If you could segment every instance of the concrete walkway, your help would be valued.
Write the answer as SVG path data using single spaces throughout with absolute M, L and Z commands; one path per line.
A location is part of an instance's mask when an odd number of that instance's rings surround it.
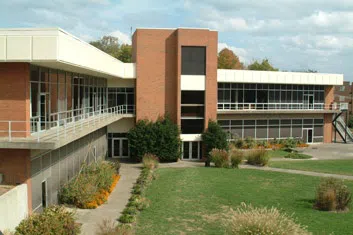
M 353 176 L 343 175 L 335 174 L 323 173 L 308 171 L 296 170 L 290 169 L 286 169 L 267 167 L 260 167 L 248 165 L 240 165 L 239 167 L 242 169 L 251 169 L 267 171 L 279 172 L 293 174 L 298 174 L 311 176 L 324 177 L 331 177 L 339 179 L 352 180 L 353 180 Z
M 120 173 L 121 177 L 116 187 L 109 197 L 108 201 L 106 203 L 95 209 L 77 209 L 76 214 L 77 222 L 82 224 L 81 230 L 81 234 L 86 235 L 92 235 L 96 234 L 97 225 L 101 223 L 103 220 L 108 219 L 112 221 L 117 221 L 120 215 L 128 201 L 131 195 L 131 190 L 134 184 L 140 173 L 142 165 L 140 164 L 125 163 L 121 163 Z

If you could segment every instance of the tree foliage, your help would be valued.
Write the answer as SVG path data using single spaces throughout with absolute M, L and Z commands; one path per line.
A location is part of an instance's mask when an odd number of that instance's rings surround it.
M 131 45 L 125 44 L 119 44 L 119 40 L 117 37 L 109 36 L 104 36 L 99 40 L 95 41 L 91 41 L 90 44 L 112 56 L 118 59 L 123 62 L 131 62 L 132 49 Z
M 272 66 L 268 59 L 263 59 L 261 63 L 256 60 L 253 63 L 248 66 L 248 70 L 252 70 L 265 71 L 278 71 L 278 69 Z
M 180 132 L 178 126 L 172 122 L 168 115 L 163 118 L 159 118 L 156 122 L 152 122 L 147 120 L 142 120 L 138 121 L 135 127 L 130 130 L 128 134 L 130 154 L 133 159 L 137 161 L 141 161 L 143 155 L 148 153 L 156 155 L 161 162 L 176 161 L 180 156 L 180 150 L 181 142 L 179 136 Z
M 207 154 L 206 166 L 209 166 L 211 160 L 209 154 L 212 150 L 213 149 L 220 149 L 227 150 L 228 148 L 227 135 L 225 131 L 215 122 L 210 120 L 208 124 L 208 128 L 206 130 L 202 135 L 202 140 L 205 146 L 205 150 Z
M 231 50 L 227 48 L 223 48 L 218 54 L 218 68 L 221 69 L 244 69 L 244 67 L 243 63 L 240 62 L 239 57 L 235 55 L 235 53 Z

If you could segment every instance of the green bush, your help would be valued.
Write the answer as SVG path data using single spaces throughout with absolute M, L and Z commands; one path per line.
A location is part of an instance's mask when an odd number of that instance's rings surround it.
M 171 120 L 167 115 L 163 118 L 159 118 L 156 122 L 151 122 L 147 120 L 141 120 L 137 122 L 136 126 L 129 131 L 127 136 L 129 140 L 129 146 L 131 158 L 136 161 L 141 161 L 144 155 L 149 153 L 157 156 L 161 162 L 176 161 L 180 156 L 180 150 L 181 142 L 179 136 L 180 132 L 178 126 L 174 123 Z
M 205 149 L 206 153 L 208 153 L 206 157 L 207 157 L 205 164 L 205 166 L 210 166 L 211 159 L 209 153 L 214 149 L 221 149 L 228 150 L 228 146 L 227 135 L 225 131 L 215 122 L 210 120 L 208 123 L 208 127 L 204 133 L 202 133 L 202 139 L 204 146 L 205 144 Z
M 159 162 L 157 157 L 155 155 L 147 153 L 147 154 L 144 155 L 142 161 L 144 169 L 145 168 L 153 170 L 153 169 L 158 167 Z
M 240 235 L 267 235 L 271 234 L 276 235 L 307 235 L 312 234 L 306 231 L 306 228 L 296 223 L 295 222 L 292 217 L 285 214 L 280 213 L 280 211 L 275 208 L 256 208 L 249 205 L 241 204 L 243 205 L 235 210 L 231 210 L 226 223 L 229 234 Z
M 292 138 L 286 138 L 288 139 L 284 140 L 284 147 L 287 148 L 295 148 L 297 145 L 297 140 L 296 140 Z
M 266 150 L 262 149 L 257 149 L 259 150 L 252 150 L 247 153 L 247 163 L 251 165 L 253 165 L 264 166 L 268 164 L 270 158 L 268 153 Z
M 44 234 L 67 235 L 73 235 L 80 234 L 80 227 L 75 222 L 74 213 L 66 211 L 64 207 L 58 206 L 51 206 L 45 209 L 44 209 L 43 213 L 39 214 L 33 214 L 28 217 L 21 222 L 16 228 L 15 235 L 33 235 Z
M 350 116 L 348 122 L 348 126 L 349 128 L 353 128 L 353 116 Z
M 234 141 L 234 146 L 239 149 L 241 149 L 245 147 L 246 145 L 245 141 L 241 138 L 237 139 Z
M 244 153 L 242 151 L 236 150 L 231 150 L 230 152 L 230 156 L 231 166 L 234 168 L 238 168 L 240 163 L 241 163 L 244 158 Z
M 331 211 L 340 211 L 348 209 L 352 199 L 352 195 L 347 186 L 340 180 L 332 178 L 325 178 L 321 182 L 316 191 L 315 207 L 320 210 Z
M 230 161 L 228 153 L 226 150 L 218 149 L 213 149 L 210 153 L 211 162 L 213 162 L 214 163 L 216 167 L 221 168 L 227 168 L 229 167 L 229 163 Z
M 246 146 L 248 149 L 252 149 L 256 147 L 256 141 L 251 137 L 246 137 L 245 140 Z
M 83 165 L 79 174 L 67 183 L 62 186 L 59 192 L 59 199 L 60 203 L 71 204 L 77 206 L 81 208 L 86 208 L 87 203 L 93 201 L 96 195 L 102 190 L 109 191 L 114 179 L 112 178 L 116 173 L 115 165 L 105 161 L 101 161 L 97 163 L 92 163 L 88 165 Z
M 127 224 L 125 223 L 132 223 L 136 221 L 136 219 L 135 215 L 126 214 L 122 214 L 119 218 L 119 220 L 118 218 L 119 222 Z
M 122 214 L 126 214 L 135 215 L 139 212 L 138 211 L 136 207 L 130 206 L 132 207 L 127 207 L 123 210 Z

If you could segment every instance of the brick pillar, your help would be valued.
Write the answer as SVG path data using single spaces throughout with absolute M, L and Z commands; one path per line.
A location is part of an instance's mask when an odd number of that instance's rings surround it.
M 29 124 L 30 116 L 30 63 L 0 63 L 0 121 L 22 121 L 12 123 L 11 131 L 22 131 L 13 134 L 12 137 L 26 137 L 30 135 L 30 122 Z M 9 124 L 4 122 L 0 122 L 0 136 L 8 136 Z
M 324 143 L 331 143 L 332 141 L 333 128 L 332 124 L 332 120 L 333 114 L 329 113 L 325 114 L 324 115 Z
M 334 102 L 334 86 L 325 86 L 325 106 L 328 106 Z

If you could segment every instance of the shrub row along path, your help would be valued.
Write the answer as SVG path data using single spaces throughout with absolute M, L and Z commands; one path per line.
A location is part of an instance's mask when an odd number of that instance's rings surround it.
M 142 165 L 140 164 L 121 163 L 120 173 L 121 177 L 117 185 L 113 191 L 110 195 L 107 202 L 95 209 L 77 209 L 76 214 L 77 222 L 82 224 L 81 230 L 81 234 L 86 235 L 92 235 L 96 234 L 98 224 L 102 223 L 102 221 L 106 219 L 117 222 L 117 218 L 119 218 L 121 213 L 125 207 L 131 195 L 131 190 L 134 184 L 140 173 Z
M 267 171 L 281 172 L 283 173 L 298 174 L 311 176 L 326 177 L 331 177 L 339 179 L 352 180 L 353 180 L 353 176 L 336 174 L 321 173 L 317 172 L 307 171 L 300 170 L 286 169 L 277 168 L 269 167 L 260 167 L 248 165 L 240 165 L 239 167 L 243 169 L 253 169 Z

